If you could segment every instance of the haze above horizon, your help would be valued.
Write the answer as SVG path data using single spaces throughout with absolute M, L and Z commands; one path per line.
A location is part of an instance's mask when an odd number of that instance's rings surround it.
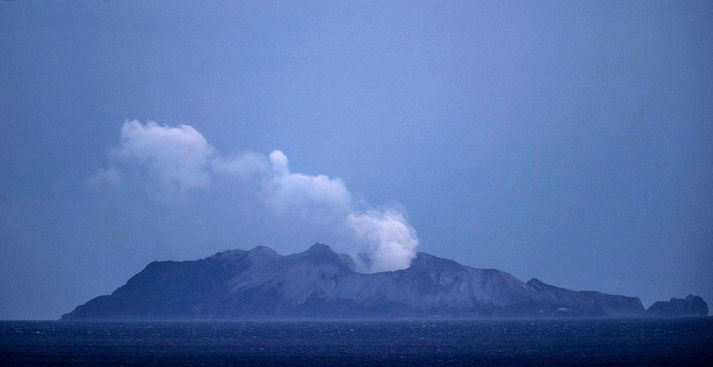
M 567 288 L 639 296 L 647 307 L 654 301 L 696 294 L 713 303 L 713 21 L 713 4 L 704 2 L 419 2 L 415 3 L 257 2 L 168 3 L 0 1 L 0 319 L 55 319 L 96 295 L 109 293 L 153 260 L 193 260 L 227 249 L 266 245 L 282 253 L 296 253 L 319 241 L 351 255 L 369 272 L 406 267 L 415 251 L 423 251 L 478 268 L 497 268 L 525 280 L 533 277 Z

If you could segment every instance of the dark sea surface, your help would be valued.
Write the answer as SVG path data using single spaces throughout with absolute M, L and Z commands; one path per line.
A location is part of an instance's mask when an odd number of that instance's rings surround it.
M 713 366 L 713 318 L 666 320 L 506 320 L 468 321 L 365 321 L 213 322 L 84 322 L 0 321 L 0 366 L 46 366 L 69 365 L 124 366 L 134 365 L 207 366 L 265 366 L 278 365 L 301 366 L 343 366 L 366 365 L 401 366 L 546 366 L 567 365 L 590 366 L 681 366 L 690 365 Z

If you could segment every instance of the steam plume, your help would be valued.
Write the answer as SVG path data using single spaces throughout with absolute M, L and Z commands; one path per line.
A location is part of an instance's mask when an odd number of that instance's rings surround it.
M 288 157 L 280 150 L 273 151 L 267 156 L 255 153 L 221 154 L 195 129 L 188 125 L 166 126 L 150 121 L 145 124 L 135 120 L 125 122 L 122 127 L 119 145 L 110 153 L 109 165 L 96 173 L 91 179 L 93 183 L 118 185 L 127 181 L 122 178 L 126 175 L 138 178 L 154 192 L 159 192 L 164 196 L 179 195 L 191 190 L 210 190 L 212 181 L 219 179 L 229 179 L 238 188 L 244 190 L 255 190 L 266 210 L 276 217 L 286 216 L 308 223 L 319 221 L 329 222 L 329 226 L 321 226 L 325 238 L 339 238 L 339 242 L 332 244 L 337 251 L 350 255 L 360 272 L 390 271 L 407 268 L 416 254 L 418 243 L 416 232 L 409 224 L 403 212 L 396 208 L 387 207 L 375 208 L 365 205 L 356 205 L 353 197 L 343 180 L 322 175 L 312 175 L 290 172 Z M 258 181 L 258 185 L 248 185 L 248 181 Z

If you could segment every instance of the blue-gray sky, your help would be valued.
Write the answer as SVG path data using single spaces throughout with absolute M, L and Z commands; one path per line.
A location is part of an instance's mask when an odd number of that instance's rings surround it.
M 713 3 L 676 1 L 478 2 L 129 2 L 8 1 L 0 3 L 0 319 L 55 318 L 97 295 L 109 293 L 153 259 L 195 259 L 225 249 L 269 245 L 284 253 L 303 250 L 314 242 L 339 241 L 338 236 L 314 222 L 319 215 L 299 221 L 269 214 L 248 188 L 256 183 L 213 176 L 190 187 L 168 188 L 141 180 L 152 177 L 132 153 L 121 158 L 121 130 L 127 120 L 154 121 L 164 127 L 191 126 L 220 157 L 237 157 L 249 152 L 263 160 L 276 149 L 288 156 L 290 172 L 303 172 L 309 185 L 320 173 L 345 186 L 354 202 L 343 212 L 382 217 L 394 209 L 417 232 L 420 250 L 478 267 L 505 269 L 523 280 L 533 277 L 564 287 L 640 296 L 646 305 L 656 300 L 696 293 L 713 302 Z M 136 173 L 115 183 L 100 175 L 116 167 Z

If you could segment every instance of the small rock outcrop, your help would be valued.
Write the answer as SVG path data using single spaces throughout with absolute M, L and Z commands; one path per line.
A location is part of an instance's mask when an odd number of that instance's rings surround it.
M 709 311 L 708 306 L 704 300 L 700 296 L 688 295 L 685 299 L 677 298 L 672 298 L 668 301 L 660 301 L 653 304 L 647 311 L 647 315 L 653 317 L 703 317 L 707 316 Z

